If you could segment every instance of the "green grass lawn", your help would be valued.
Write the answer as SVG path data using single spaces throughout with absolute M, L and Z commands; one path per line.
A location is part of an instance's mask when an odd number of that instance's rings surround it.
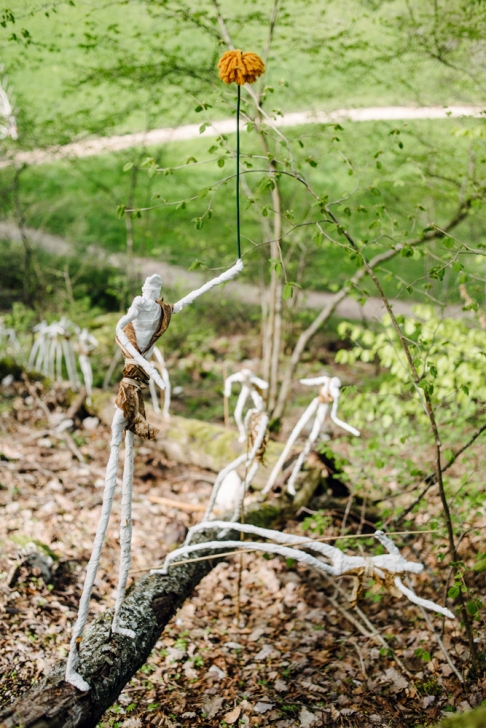
M 140 164 L 149 154 L 164 168 L 173 168 L 190 161 L 191 166 L 164 174 L 149 175 L 146 168 L 139 169 L 131 205 L 142 210 L 140 218 L 134 218 L 134 253 L 189 267 L 197 258 L 210 267 L 227 266 L 235 257 L 234 160 L 210 138 L 170 144 L 158 149 L 138 150 L 28 168 L 20 175 L 20 190 L 25 224 L 64 236 L 75 244 L 81 254 L 92 244 L 112 253 L 126 250 L 125 220 L 117 215 L 117 205 L 130 204 L 130 187 L 135 168 L 123 172 L 126 163 Z M 460 197 L 468 192 L 468 185 L 458 186 L 443 179 L 444 171 L 462 181 L 468 173 L 472 144 L 481 170 L 482 120 L 344 123 L 341 128 L 317 126 L 296 128 L 286 131 L 303 174 L 319 195 L 327 195 L 330 200 L 344 199 L 334 210 L 357 239 L 366 243 L 369 256 L 393 244 L 415 237 L 431 222 L 443 225 L 454 216 Z M 283 230 L 289 232 L 283 243 L 284 253 L 289 253 L 288 278 L 294 281 L 301 251 L 306 248 L 302 286 L 315 290 L 331 290 L 342 282 L 355 270 L 355 265 L 339 245 L 343 240 L 327 227 L 338 243 L 315 239 L 316 226 L 293 226 L 321 218 L 314 201 L 298 181 L 282 176 L 282 211 L 285 215 Z M 270 193 L 261 189 L 264 160 L 252 159 L 246 175 L 253 201 L 242 195 L 243 250 L 247 252 L 247 276 L 256 280 L 270 256 L 260 224 L 272 216 Z M 448 301 L 458 301 L 457 273 L 448 270 L 443 283 L 424 278 L 434 260 L 417 252 L 405 262 L 400 256 L 386 267 L 409 283 L 419 280 L 412 300 L 424 286 L 432 284 L 431 295 L 445 296 Z M 454 233 L 473 248 L 484 239 L 485 225 L 480 208 L 473 207 L 469 216 Z M 242 136 L 242 145 L 245 155 L 260 154 L 256 133 Z M 462 257 L 468 271 L 484 275 L 484 261 Z M 7 190 L 15 171 L 7 168 L 0 173 L 0 184 Z M 12 200 L 4 196 L 3 216 L 15 218 Z M 389 295 L 396 296 L 401 284 L 393 279 L 384 282 Z M 448 254 L 442 242 L 430 247 L 434 255 Z M 200 230 L 194 221 L 212 209 L 212 217 L 205 216 Z M 192 163 L 217 158 L 225 165 Z M 235 140 L 230 134 L 227 144 L 232 149 Z M 187 200 L 186 206 L 168 203 Z M 477 284 L 482 299 L 482 284 Z M 227 176 L 227 183 L 217 184 Z

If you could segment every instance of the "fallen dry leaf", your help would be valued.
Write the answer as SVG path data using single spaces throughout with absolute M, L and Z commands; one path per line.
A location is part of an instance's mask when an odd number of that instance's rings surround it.
M 232 710 L 227 713 L 223 716 L 223 720 L 228 724 L 231 725 L 235 723 L 238 719 L 240 717 L 241 711 L 241 706 L 238 705 Z

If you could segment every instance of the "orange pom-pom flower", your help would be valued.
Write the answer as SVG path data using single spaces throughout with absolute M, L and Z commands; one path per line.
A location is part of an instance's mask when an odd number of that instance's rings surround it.
M 250 52 L 243 52 L 240 50 L 231 50 L 224 53 L 219 61 L 218 66 L 221 80 L 228 84 L 235 83 L 241 86 L 247 83 L 253 84 L 265 71 L 265 66 L 263 61 L 257 54 Z

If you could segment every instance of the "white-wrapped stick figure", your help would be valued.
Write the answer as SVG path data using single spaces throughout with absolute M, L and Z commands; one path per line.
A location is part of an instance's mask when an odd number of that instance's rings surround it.
M 162 354 L 158 348 L 154 347 L 153 354 L 156 360 L 156 363 L 165 386 L 164 390 L 164 401 L 162 414 L 165 420 L 170 420 L 170 413 L 169 413 L 171 398 L 171 385 L 168 371 Z M 156 413 L 160 413 L 160 407 L 154 379 L 150 378 L 149 385 L 153 408 Z
M 160 375 L 149 361 L 156 342 L 168 328 L 172 315 L 178 313 L 204 293 L 236 276 L 243 268 L 243 262 L 239 258 L 237 263 L 229 270 L 191 293 L 173 305 L 166 304 L 160 297 L 162 281 L 159 275 L 153 275 L 147 278 L 142 289 L 142 295 L 135 298 L 126 315 L 121 318 L 116 327 L 116 340 L 125 357 L 125 364 L 117 398 L 112 426 L 111 450 L 106 472 L 101 514 L 89 563 L 79 607 L 78 617 L 73 629 L 66 671 L 66 681 L 83 691 L 89 690 L 89 684 L 77 671 L 79 660 L 79 644 L 87 618 L 90 599 L 110 516 L 117 475 L 119 454 L 123 431 L 126 431 L 125 444 L 125 456 L 122 487 L 121 522 L 120 534 L 121 550 L 120 567 L 112 629 L 114 633 L 133 638 L 136 634 L 127 626 L 121 626 L 120 613 L 124 598 L 131 558 L 131 534 L 132 530 L 131 511 L 133 472 L 133 442 L 135 434 L 147 440 L 154 439 L 158 432 L 146 419 L 142 392 L 151 378 L 163 389 L 164 383 Z
M 233 506 L 234 510 L 232 521 L 240 520 L 245 495 L 253 481 L 263 460 L 268 439 L 267 434 L 269 419 L 266 411 L 254 409 L 249 410 L 246 416 L 244 425 L 247 442 L 247 452 L 241 455 L 220 471 L 216 479 L 206 511 L 202 520 L 207 521 L 211 519 L 214 507 L 218 505 L 228 508 Z M 243 463 L 245 467 L 245 475 L 242 481 L 236 471 Z
M 224 386 L 224 395 L 225 399 L 230 397 L 233 384 L 239 383 L 242 385 L 234 413 L 234 418 L 240 434 L 239 438 L 239 442 L 243 442 L 247 439 L 243 419 L 243 412 L 245 404 L 250 395 L 255 409 L 259 411 L 263 411 L 265 406 L 263 396 L 263 391 L 268 389 L 268 383 L 255 375 L 250 369 L 246 368 L 226 378 Z
M 90 354 L 98 345 L 97 339 L 89 332 L 87 328 L 83 328 L 78 335 L 77 349 L 78 347 L 78 359 L 82 374 L 86 391 L 86 400 L 89 406 L 91 404 L 91 400 L 93 380 L 93 376 L 90 358 Z
M 299 383 L 309 386 L 320 386 L 320 391 L 318 397 L 314 398 L 297 423 L 290 436 L 280 457 L 274 467 L 262 494 L 268 493 L 274 485 L 282 469 L 284 463 L 288 457 L 294 444 L 302 431 L 311 418 L 315 416 L 314 423 L 302 451 L 296 461 L 287 484 L 287 490 L 291 495 L 295 495 L 295 484 L 299 473 L 310 452 L 313 445 L 317 439 L 322 428 L 331 403 L 330 418 L 335 424 L 356 436 L 361 435 L 358 430 L 338 418 L 337 413 L 341 382 L 338 377 L 323 376 L 314 378 L 302 379 Z

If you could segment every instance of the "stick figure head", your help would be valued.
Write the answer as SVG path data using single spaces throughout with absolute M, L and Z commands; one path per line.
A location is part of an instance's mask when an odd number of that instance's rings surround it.
M 161 275 L 155 274 L 146 278 L 144 284 L 142 288 L 143 297 L 153 300 L 157 300 L 160 296 L 162 283 Z

